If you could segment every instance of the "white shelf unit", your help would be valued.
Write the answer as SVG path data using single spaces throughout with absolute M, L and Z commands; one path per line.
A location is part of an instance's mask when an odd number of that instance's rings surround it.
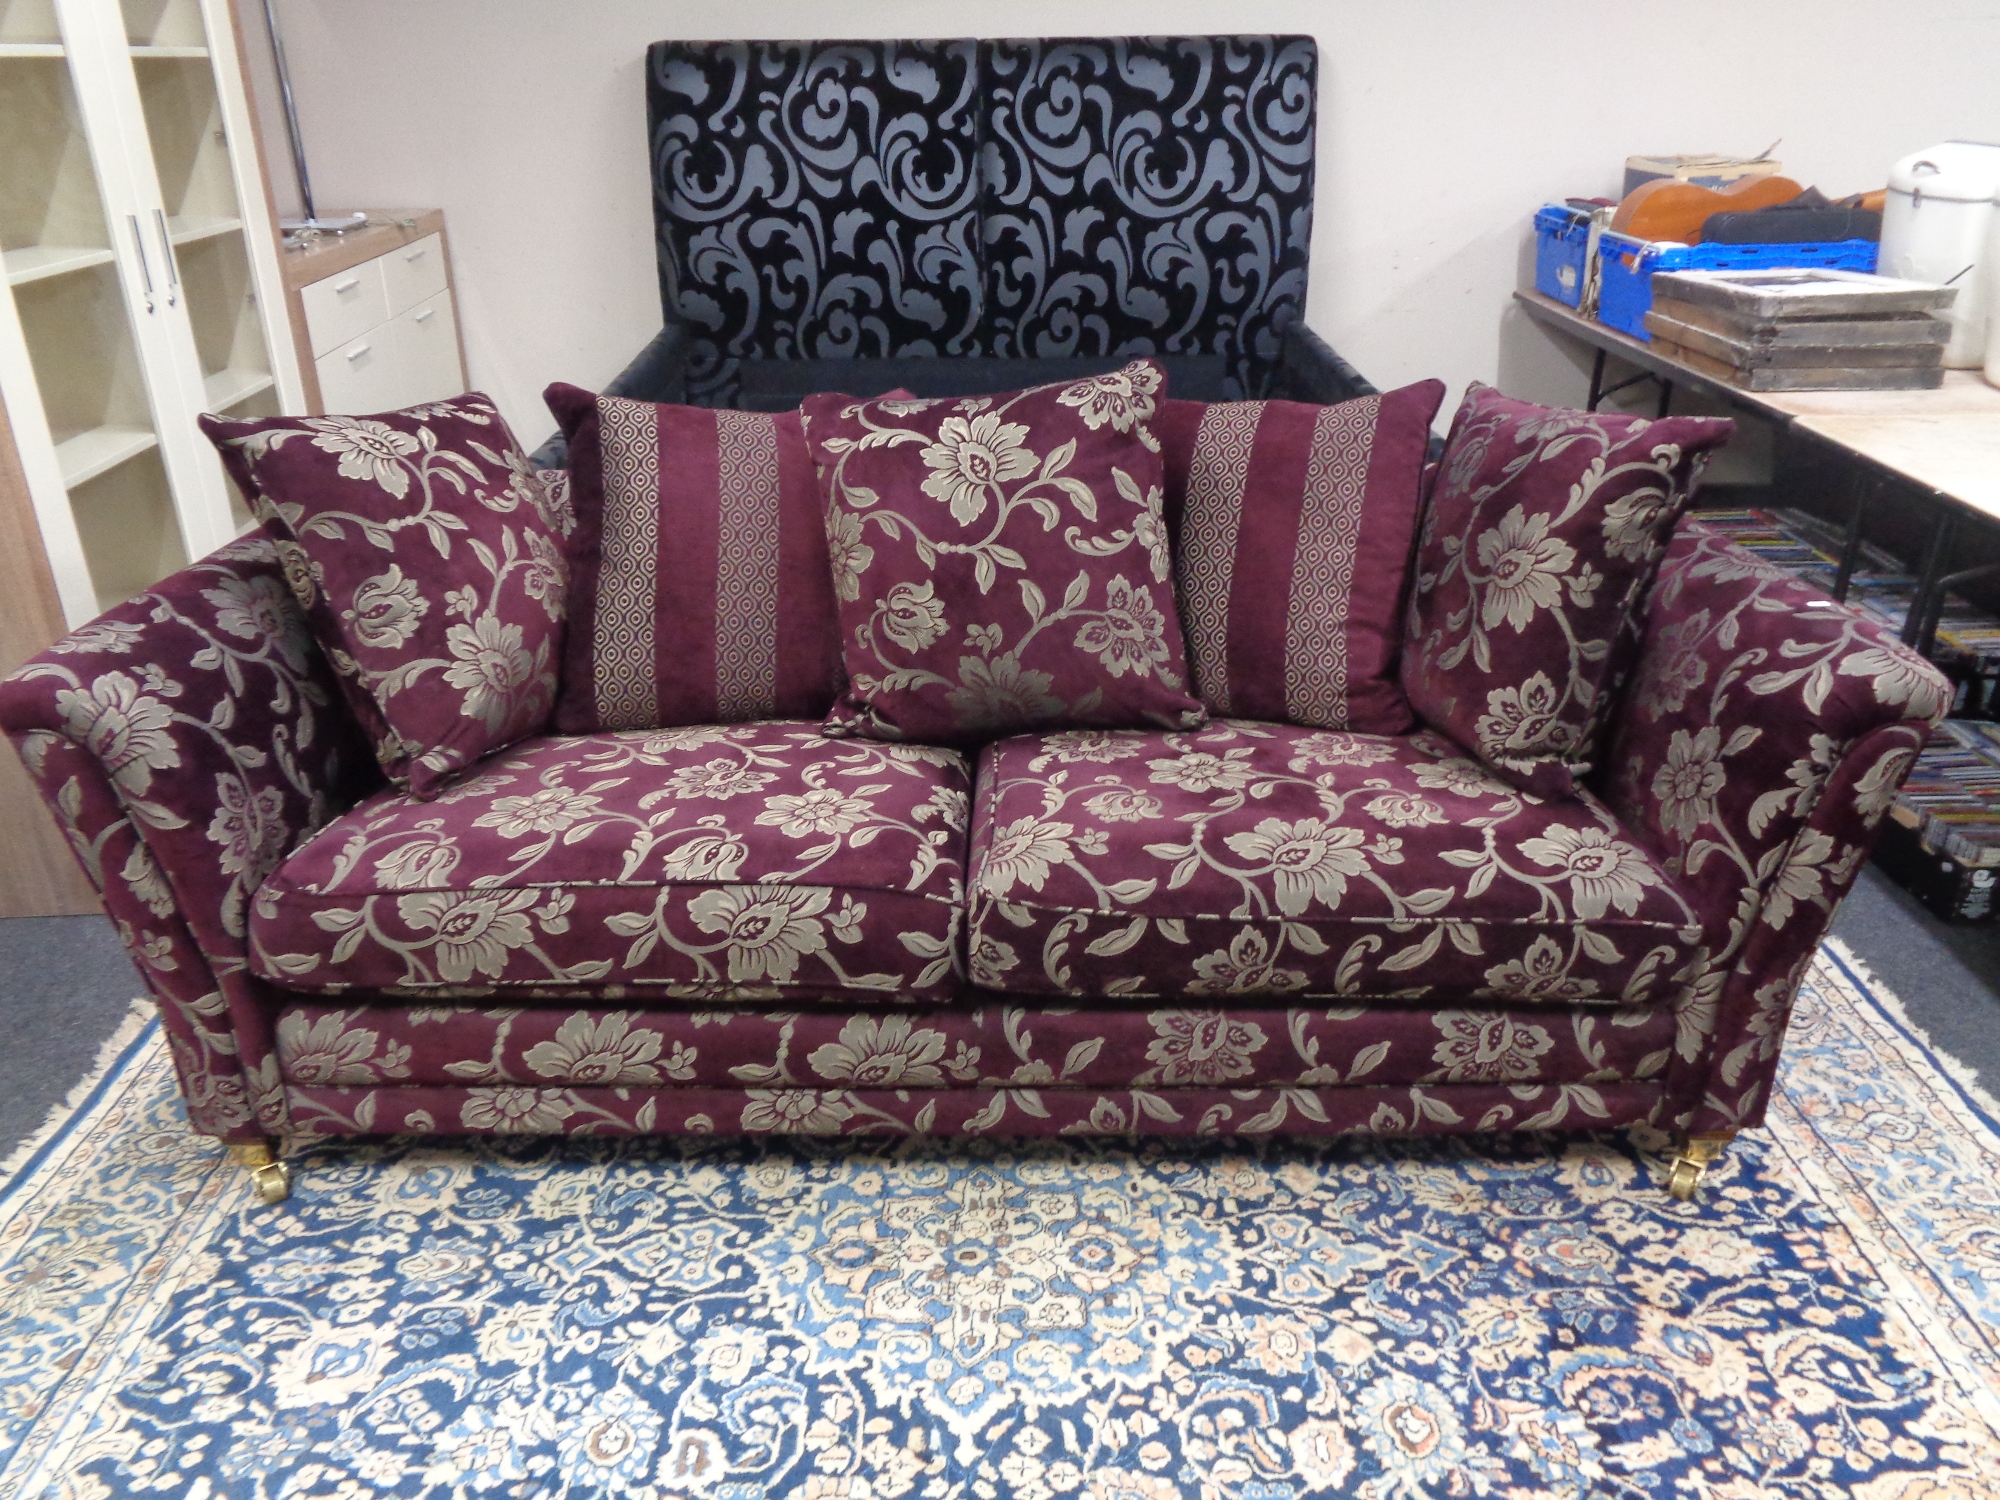
M 7 287 L 0 295 L 0 387 L 65 620 L 73 627 L 239 534 L 248 519 L 194 419 L 203 410 L 247 417 L 306 409 L 278 250 L 227 0 L 0 0 L 0 251 Z
M 39 245 L 5 253 L 4 260 L 7 282 L 11 285 L 19 285 L 50 276 L 112 262 L 113 254 L 108 248 L 81 246 Z

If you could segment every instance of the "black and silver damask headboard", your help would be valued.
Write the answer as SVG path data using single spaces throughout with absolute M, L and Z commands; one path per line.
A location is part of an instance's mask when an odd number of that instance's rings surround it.
M 1158 353 L 1210 372 L 1218 395 L 1264 395 L 1285 333 L 1304 308 L 1311 221 L 1317 48 L 1308 36 L 1253 36 L 979 41 L 659 42 L 649 50 L 648 103 L 663 304 L 691 341 L 687 398 L 707 405 L 755 404 L 765 363 L 952 356 L 975 365 Z

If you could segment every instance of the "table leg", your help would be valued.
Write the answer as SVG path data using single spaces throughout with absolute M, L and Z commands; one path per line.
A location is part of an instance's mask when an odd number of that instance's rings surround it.
M 1936 582 L 1932 597 L 1926 610 L 1919 638 L 1927 656 L 1934 645 L 1945 602 L 1951 592 L 1968 584 L 2000 572 L 2000 564 L 1988 564 L 1945 575 Z M 1980 706 L 1978 702 L 1968 704 L 1968 712 L 1976 712 Z
M 1606 363 L 1607 352 L 1600 346 L 1595 352 L 1590 380 L 1589 393 L 1585 409 L 1592 412 L 1596 411 L 1603 394 L 1603 380 Z
M 1931 535 L 1901 638 L 1922 654 L 1928 654 L 1935 632 L 1935 622 L 1931 617 L 1931 596 L 1940 586 L 1940 573 L 1956 527 L 1956 512 L 1947 502 L 1936 505 L 1936 513 Z
M 1859 559 L 1863 536 L 1863 521 L 1874 486 L 1867 473 L 1857 468 L 1852 477 L 1852 501 L 1833 593 L 1834 599 L 1844 602 L 1847 597 L 1851 580 Z
M 1675 384 L 1670 380 L 1659 380 L 1660 390 L 1656 411 L 1656 418 L 1665 418 L 1669 413 Z

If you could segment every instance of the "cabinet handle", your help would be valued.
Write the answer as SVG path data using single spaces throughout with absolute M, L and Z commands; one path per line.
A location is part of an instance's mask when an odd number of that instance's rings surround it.
M 363 345 L 343 355 L 347 361 L 351 362 L 371 352 L 371 345 Z
M 435 309 L 426 309 L 415 315 L 413 321 L 421 323 L 435 315 Z
M 128 220 L 137 252 L 146 299 L 146 310 L 150 315 L 156 311 L 155 292 L 142 231 L 137 216 L 128 214 Z
M 427 253 L 427 249 L 416 249 L 405 254 L 404 259 L 408 262 L 412 262 L 423 257 Z
M 359 286 L 361 279 L 357 276 L 334 284 L 332 289 L 334 293 L 339 294 L 349 291 Z
M 155 208 L 153 214 L 161 242 L 168 275 L 168 303 L 170 307 L 177 305 L 179 281 L 176 258 L 163 209 Z

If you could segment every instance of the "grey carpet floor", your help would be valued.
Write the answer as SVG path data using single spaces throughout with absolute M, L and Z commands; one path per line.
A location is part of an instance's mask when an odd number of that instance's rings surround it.
M 0 1027 L 7 1040 L 0 1048 L 0 1157 L 33 1131 L 89 1067 L 101 1042 L 113 1032 L 142 986 L 108 921 L 98 917 L 0 920 Z M 1979 1071 L 1990 1088 L 2000 1089 L 2000 925 L 1953 929 L 1938 922 L 1873 868 L 1867 870 L 1839 914 L 1833 929 L 1901 1000 L 1939 1048 Z
M 2000 1093 L 2000 925 L 1948 926 L 1938 921 L 1893 882 L 1870 865 L 1836 916 L 1833 930 L 1902 1001 L 1913 1022 L 1927 1032 L 1937 1049 L 1976 1069 L 1989 1092 Z
M 99 1047 L 125 1017 L 131 1000 L 146 992 L 109 919 L 95 916 L 0 919 L 0 1032 L 7 1040 L 0 1047 L 0 1158 L 41 1125 L 50 1110 L 91 1067 Z

